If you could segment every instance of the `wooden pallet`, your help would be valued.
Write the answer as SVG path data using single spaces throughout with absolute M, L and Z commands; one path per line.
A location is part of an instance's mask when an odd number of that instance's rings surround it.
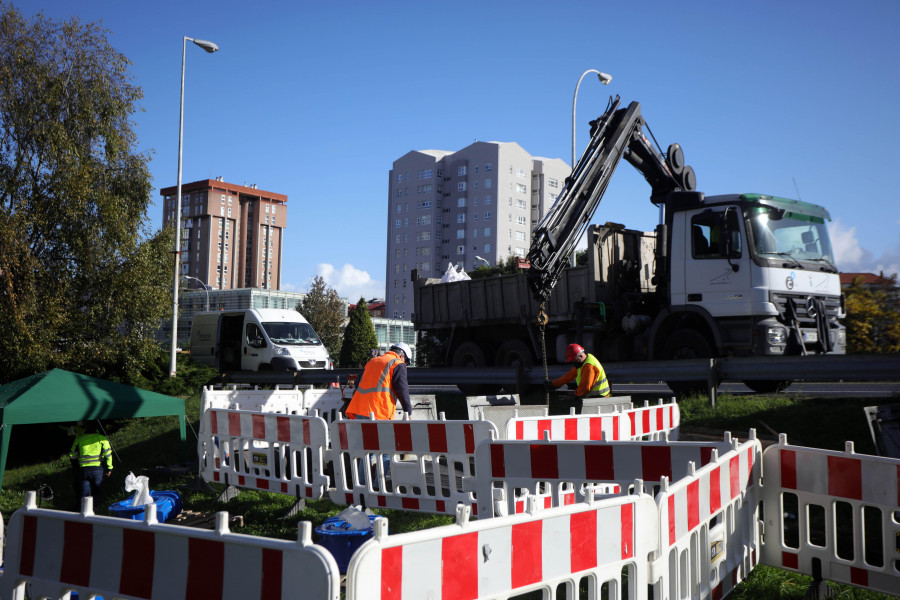
M 206 513 L 188 510 L 183 510 L 172 520 L 168 521 L 168 523 L 185 526 L 207 529 L 211 530 L 215 528 L 215 513 Z M 243 515 L 235 515 L 229 517 L 229 528 L 231 529 L 243 527 Z

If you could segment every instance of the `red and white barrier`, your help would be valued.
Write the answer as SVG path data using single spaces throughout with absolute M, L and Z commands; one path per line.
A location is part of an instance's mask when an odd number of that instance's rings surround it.
M 761 445 L 751 430 L 750 439 L 740 444 L 735 440 L 730 451 L 723 452 L 715 451 L 710 461 L 695 470 L 692 464 L 687 475 L 676 480 L 665 480 L 656 499 L 659 514 L 660 554 L 651 567 L 651 580 L 654 585 L 654 598 L 721 598 L 749 574 L 759 559 L 760 534 L 757 521 L 758 516 Z
M 651 405 L 647 402 L 641 407 L 626 411 L 630 424 L 629 438 L 634 440 L 657 441 L 667 437 L 671 441 L 677 440 L 680 423 L 680 410 L 676 402 L 664 403 L 660 402 L 656 405 Z
M 781 435 L 779 443 L 768 447 L 763 454 L 763 495 L 765 531 L 761 563 L 888 594 L 900 594 L 900 556 L 897 545 L 900 536 L 900 459 L 855 454 L 852 443 L 848 443 L 844 452 L 793 446 L 788 444 L 786 436 Z
M 667 434 L 669 440 L 676 440 L 680 418 L 678 405 L 674 403 L 653 405 L 645 403 L 644 407 L 596 415 L 579 415 L 514 417 L 507 422 L 505 440 L 543 440 L 548 433 L 551 440 L 604 441 L 617 441 L 632 440 L 659 441 Z
M 375 537 L 363 545 L 348 564 L 347 600 L 471 600 L 479 598 L 508 598 L 536 590 L 545 590 L 543 598 L 556 598 L 560 587 L 566 590 L 568 598 L 578 597 L 579 584 L 587 587 L 589 597 L 598 599 L 605 584 L 612 593 L 609 597 L 619 597 L 625 587 L 623 572 L 627 578 L 627 588 L 640 595 L 647 589 L 647 556 L 656 550 L 658 537 L 655 505 L 648 495 L 633 495 L 520 515 L 468 522 L 468 507 L 460 507 L 456 524 L 427 530 L 388 536 L 385 523 L 375 522 Z
M 332 501 L 338 504 L 363 504 L 372 508 L 390 508 L 447 514 L 455 514 L 457 503 L 472 504 L 471 492 L 463 488 L 462 481 L 474 476 L 474 457 L 477 445 L 496 436 L 496 426 L 486 421 L 407 420 L 377 421 L 343 419 L 331 424 L 332 459 L 335 475 L 335 487 L 330 494 Z M 384 456 L 389 457 L 389 478 L 385 472 Z
M 692 442 L 641 442 L 495 441 L 480 445 L 476 452 L 475 470 L 478 475 L 473 481 L 478 505 L 477 512 L 480 518 L 522 512 L 526 496 L 535 496 L 542 507 L 553 507 L 584 500 L 586 496 L 598 493 L 616 493 L 620 491 L 607 485 L 598 488 L 597 484 L 617 484 L 621 490 L 627 490 L 635 480 L 643 480 L 647 493 L 653 493 L 653 487 L 664 477 L 673 482 L 688 474 L 688 462 L 703 466 L 712 459 L 714 451 L 725 454 L 733 444 L 727 434 L 721 443 Z
M 326 455 L 329 447 L 327 423 L 320 417 L 288 414 L 209 408 L 202 413 L 198 446 L 200 473 L 204 480 L 292 495 L 298 498 L 319 499 L 324 497 L 330 482 L 325 474 Z
M 108 598 L 158 600 L 234 600 L 312 598 L 319 600 L 338 600 L 340 593 L 340 576 L 337 564 L 329 552 L 311 541 L 311 524 L 305 521 L 299 525 L 297 542 L 231 533 L 228 529 L 228 513 L 218 513 L 216 531 L 156 523 L 156 505 L 148 505 L 144 522 L 93 515 L 91 498 L 84 499 L 81 514 L 36 508 L 34 492 L 28 492 L 25 507 L 13 513 L 8 528 L 6 565 L 0 580 L 0 597 L 10 600 L 61 598 L 74 591 L 81 597 L 99 595 Z

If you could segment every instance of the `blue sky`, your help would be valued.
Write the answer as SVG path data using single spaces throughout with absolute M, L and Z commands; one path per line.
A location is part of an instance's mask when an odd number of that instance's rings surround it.
M 154 204 L 149 215 L 152 231 L 162 225 L 158 189 L 176 184 L 182 37 L 213 40 L 221 50 L 211 55 L 189 44 L 186 63 L 183 182 L 221 177 L 289 196 L 282 289 L 305 291 L 317 273 L 350 300 L 384 296 L 388 177 L 393 161 L 413 149 L 459 150 L 475 140 L 517 142 L 532 155 L 571 160 L 572 94 L 583 71 L 594 68 L 614 76 L 608 87 L 586 77 L 578 91 L 576 138 L 579 154 L 588 140 L 588 122 L 603 112 L 610 94 L 640 102 L 649 127 L 663 148 L 678 141 L 697 174 L 698 189 L 709 194 L 758 191 L 825 205 L 832 215 L 832 239 L 841 271 L 900 272 L 900 193 L 897 186 L 900 88 L 896 34 L 900 5 L 896 0 L 809 0 L 586 2 L 483 1 L 429 2 L 288 2 L 76 0 L 13 2 L 28 18 L 41 9 L 50 18 L 102 22 L 114 47 L 132 60 L 134 81 L 146 94 L 135 117 L 140 150 L 153 152 Z M 642 178 L 623 162 L 594 217 L 594 222 L 614 221 L 639 229 L 652 229 L 658 216 Z

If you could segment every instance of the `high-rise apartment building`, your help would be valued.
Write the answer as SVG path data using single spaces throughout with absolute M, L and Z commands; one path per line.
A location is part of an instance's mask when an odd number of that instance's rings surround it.
M 530 245 L 532 229 L 554 202 L 571 170 L 563 160 L 533 157 L 515 142 L 475 142 L 456 152 L 431 150 L 411 151 L 394 162 L 390 173 L 385 309 L 386 316 L 409 319 L 413 308 L 412 269 L 418 269 L 419 277 L 440 277 L 451 263 L 469 270 L 483 264 L 482 259 L 493 265 L 512 255 L 524 258 Z
M 255 184 L 250 186 L 229 184 L 220 177 L 214 180 L 202 180 L 182 185 L 182 206 L 181 266 L 183 275 L 194 277 L 217 289 L 258 288 L 279 290 L 281 282 L 281 261 L 283 249 L 283 233 L 286 226 L 286 195 L 259 190 Z M 161 189 L 163 199 L 163 225 L 174 219 L 177 186 Z

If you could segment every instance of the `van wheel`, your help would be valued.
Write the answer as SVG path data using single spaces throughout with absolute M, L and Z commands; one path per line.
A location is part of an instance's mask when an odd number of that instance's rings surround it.
M 451 363 L 453 367 L 460 368 L 469 368 L 480 369 L 489 366 L 487 360 L 485 353 L 481 346 L 475 342 L 463 342 L 455 351 Z M 462 393 L 468 396 L 490 395 L 495 394 L 500 391 L 502 385 L 473 383 L 463 384 L 461 383 L 456 385 Z
M 711 358 L 713 354 L 712 347 L 703 335 L 695 331 L 686 329 L 682 329 L 674 331 L 663 346 L 663 357 L 669 360 L 688 359 Z M 707 382 L 702 380 L 696 381 L 666 381 L 667 385 L 679 399 L 688 396 L 707 394 Z

